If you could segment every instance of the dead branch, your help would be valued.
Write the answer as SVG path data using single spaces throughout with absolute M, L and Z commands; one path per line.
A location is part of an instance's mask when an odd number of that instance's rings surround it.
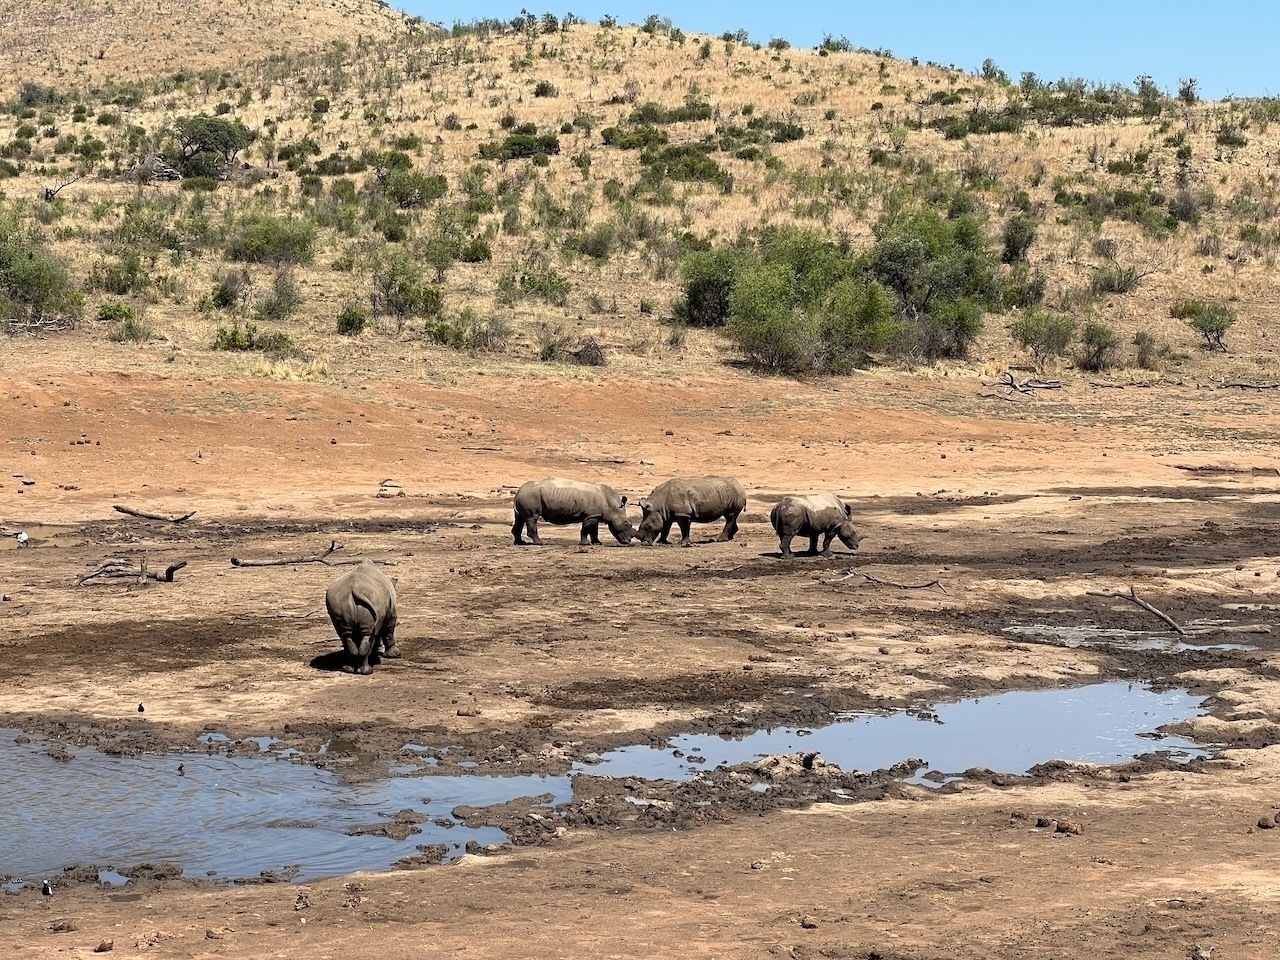
M 1187 631 L 1169 616 L 1135 594 L 1135 590 L 1131 585 L 1129 593 L 1113 593 L 1101 591 L 1087 591 L 1085 595 L 1114 599 L 1122 599 L 1127 600 L 1137 605 L 1163 621 L 1173 630 L 1180 635 L 1186 635 Z
M 906 584 L 885 580 L 856 569 L 851 569 L 849 573 L 841 577 L 832 579 L 818 578 L 816 582 L 825 585 L 832 585 L 859 577 L 870 583 L 902 589 L 916 590 L 937 587 L 946 595 L 950 595 L 943 584 L 937 579 L 925 583 L 915 584 Z
M 1272 383 L 1253 383 L 1241 381 L 1220 381 L 1217 385 L 1221 388 L 1233 388 L 1245 390 L 1269 390 L 1280 389 L 1280 382 Z
M 78 577 L 72 583 L 77 587 L 95 578 L 132 580 L 139 584 L 145 584 L 149 582 L 160 582 L 173 583 L 176 572 L 188 566 L 188 561 L 183 560 L 168 566 L 163 573 L 148 571 L 145 555 L 138 565 L 126 558 L 109 558 L 101 562 L 96 569 Z
M 1271 634 L 1271 628 L 1264 624 L 1243 624 L 1239 625 L 1223 625 L 1207 627 L 1194 627 L 1186 629 L 1185 636 L 1200 636 L 1212 634 Z
M 980 393 L 978 397 L 985 398 L 996 398 L 1016 403 L 1018 402 L 1017 398 L 1012 395 L 993 392 Z
M 621 458 L 581 458 L 576 458 L 576 462 L 586 464 L 595 464 L 620 465 L 625 464 L 629 461 Z
M 331 565 L 328 558 L 335 552 L 345 549 L 343 545 L 334 540 L 323 554 L 306 557 L 287 558 L 271 560 L 246 560 L 235 557 L 230 558 L 230 563 L 236 567 L 256 567 L 287 566 L 310 563 L 319 563 L 325 565 Z
M 183 515 L 175 516 L 169 516 L 149 513 L 121 505 L 113 505 L 113 509 L 118 512 L 141 519 L 161 521 L 178 524 L 185 522 L 195 515 L 197 511 L 193 510 Z
M 42 198 L 45 202 L 50 203 L 54 201 L 61 190 L 84 178 L 88 174 L 81 174 L 68 181 L 64 182 L 55 188 L 49 187 L 44 187 L 42 191 Z
M 465 451 L 502 452 L 503 448 L 501 447 L 489 446 L 462 446 L 458 449 Z

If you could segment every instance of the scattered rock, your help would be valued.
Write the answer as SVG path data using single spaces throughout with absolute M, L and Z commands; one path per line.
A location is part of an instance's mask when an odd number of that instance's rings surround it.
M 1257 827 L 1264 830 L 1275 828 L 1277 824 L 1273 816 L 1269 815 L 1262 815 L 1257 822 Z
M 93 950 L 94 953 L 104 953 L 113 951 L 114 947 L 114 940 L 102 940 Z
M 54 933 L 65 932 L 71 932 L 76 930 L 76 925 L 74 921 L 69 919 L 59 919 L 50 923 L 48 927 L 49 931 Z
M 1071 835 L 1081 835 L 1084 831 L 1083 824 L 1078 821 L 1064 818 L 1056 822 L 1056 832 Z
M 818 925 L 817 919 L 811 915 L 805 915 L 800 922 L 801 928 L 810 929 L 816 929 Z

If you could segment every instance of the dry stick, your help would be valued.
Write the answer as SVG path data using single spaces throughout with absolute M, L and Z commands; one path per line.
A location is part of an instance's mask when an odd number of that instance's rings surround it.
M 186 514 L 178 516 L 170 516 L 148 513 L 120 505 L 113 505 L 113 509 L 121 513 L 141 519 L 161 521 L 178 524 L 186 521 L 195 515 L 197 511 L 193 510 Z
M 1020 402 L 1013 396 L 1004 394 L 988 392 L 986 393 L 978 394 L 982 398 L 998 398 L 1015 403 Z
M 1220 388 L 1230 388 L 1260 390 L 1267 390 L 1280 389 L 1280 382 L 1272 383 L 1252 383 L 1240 381 L 1227 382 L 1223 381 L 1219 383 Z
M 162 573 L 147 571 L 145 562 L 136 568 L 130 560 L 122 558 L 109 558 L 101 563 L 98 568 L 75 579 L 72 584 L 78 586 L 98 577 L 112 579 L 131 579 L 140 583 L 145 580 L 173 583 L 176 572 L 186 567 L 189 562 L 184 560 L 172 564 Z
M 861 577 L 866 581 L 881 585 L 904 589 L 925 589 L 936 586 L 945 594 L 950 595 L 943 584 L 937 579 L 922 584 L 905 584 L 884 580 L 856 569 L 852 569 L 849 573 L 841 577 L 831 580 L 819 578 L 817 582 L 826 585 L 831 585 L 857 577 Z
M 1136 595 L 1135 589 L 1131 586 L 1128 594 L 1120 593 L 1112 593 L 1100 591 L 1087 591 L 1086 595 L 1108 598 L 1116 598 L 1129 600 L 1165 622 L 1169 627 L 1180 635 L 1185 635 L 1187 631 L 1169 616 Z
M 337 551 L 345 549 L 343 545 L 334 540 L 328 549 L 321 555 L 306 557 L 256 561 L 252 560 L 245 560 L 235 557 L 230 558 L 230 563 L 236 567 L 256 567 L 285 566 L 309 563 L 320 563 L 326 565 L 330 565 L 328 557 Z
M 576 462 L 587 464 L 616 464 L 620 465 L 625 464 L 629 461 L 621 458 L 581 458 L 576 458 Z

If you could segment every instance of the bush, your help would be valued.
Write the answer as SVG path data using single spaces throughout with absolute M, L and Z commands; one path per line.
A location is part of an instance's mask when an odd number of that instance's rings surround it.
M 257 306 L 257 314 L 260 319 L 278 321 L 286 320 L 302 305 L 302 299 L 297 281 L 289 267 L 277 272 L 272 281 L 271 286 L 260 299 Z
M 1003 247 L 1002 262 L 1010 264 L 1026 260 L 1030 246 L 1036 240 L 1036 223 L 1033 217 L 1025 213 L 1020 213 L 1013 216 L 1006 222 L 1002 237 Z
M 109 339 L 114 342 L 121 343 L 129 342 L 138 343 L 149 341 L 154 337 L 154 332 L 150 326 L 137 317 L 130 311 L 128 315 L 118 320 L 109 334 Z
M 130 248 L 124 248 L 115 263 L 98 262 L 90 269 L 89 286 L 94 289 L 102 289 L 117 296 L 140 292 L 148 286 L 149 282 L 139 251 Z
M 237 318 L 230 327 L 219 325 L 216 331 L 212 349 L 220 351 L 246 352 L 255 351 L 278 355 L 287 355 L 297 352 L 294 343 L 288 335 L 279 331 L 260 333 L 255 323 L 247 322 L 242 326 Z
M 231 260 L 245 262 L 279 264 L 303 264 L 311 261 L 316 235 L 316 226 L 309 221 L 299 218 L 277 216 L 265 213 L 256 213 L 241 221 L 233 231 L 228 247 L 228 255 Z
M 1090 280 L 1089 288 L 1094 297 L 1111 293 L 1120 294 L 1130 292 L 1136 288 L 1141 278 L 1136 267 L 1124 267 L 1114 261 L 1109 261 L 1098 268 Z
M 568 351 L 568 343 L 567 338 L 561 328 L 542 323 L 535 332 L 535 350 L 539 361 L 548 363 L 563 360 Z
M 449 190 L 446 176 L 439 174 L 429 175 L 413 169 L 395 168 L 378 174 L 378 183 L 382 194 L 390 201 L 403 209 L 418 208 L 444 196 Z
M 167 161 L 185 176 L 204 176 L 224 178 L 239 152 L 252 143 L 258 135 L 251 131 L 239 120 L 205 116 L 193 116 L 180 119 L 166 132 L 172 143 L 164 152 Z
M 369 318 L 367 309 L 358 303 L 347 302 L 340 310 L 337 317 L 337 333 L 347 336 L 355 336 L 361 334 L 368 324 Z
M 1148 370 L 1155 370 L 1159 369 L 1156 337 L 1148 331 L 1139 331 L 1134 334 L 1132 343 L 1136 347 L 1137 357 L 1137 363 L 1140 368 Z
M 1048 360 L 1065 354 L 1075 333 L 1077 323 L 1072 317 L 1049 313 L 1033 308 L 1009 326 L 1009 330 L 1015 341 L 1022 347 L 1031 351 L 1038 369 L 1042 370 Z
M 494 315 L 482 321 L 471 307 L 464 307 L 456 319 L 438 319 L 427 323 L 424 334 L 431 342 L 456 349 L 474 352 L 488 352 L 500 350 L 510 338 L 511 330 L 506 320 L 500 315 Z
M 559 154 L 560 148 L 559 137 L 554 134 L 537 135 L 537 133 L 512 133 L 503 140 L 483 144 L 479 149 L 479 156 L 483 159 L 505 161 L 523 158 L 535 158 Z
M 214 275 L 215 285 L 209 301 L 213 306 L 220 309 L 232 309 L 247 301 L 251 280 L 247 270 L 229 270 L 221 269 Z
M 135 312 L 129 305 L 115 300 L 108 300 L 101 304 L 98 311 L 97 318 L 100 322 L 120 322 L 137 318 Z
M 1112 327 L 1103 321 L 1090 320 L 1085 325 L 1080 338 L 1082 351 L 1079 361 L 1081 367 L 1086 370 L 1095 372 L 1104 370 L 1113 365 L 1115 352 L 1119 345 L 1119 339 Z
M 19 227 L 16 214 L 0 208 L 0 319 L 14 319 L 22 323 L 33 323 L 48 320 L 57 320 L 69 323 L 81 318 L 83 310 L 83 297 L 73 288 L 67 268 L 62 260 L 46 249 L 38 236 Z
M 439 288 L 425 280 L 421 266 L 409 253 L 400 248 L 390 248 L 383 253 L 374 266 L 371 302 L 375 316 L 390 315 L 395 317 L 401 329 L 410 317 L 435 317 L 443 309 L 443 297 Z
M 493 255 L 491 245 L 483 236 L 474 236 L 460 248 L 458 259 L 466 263 L 477 263 L 490 261 Z
M 677 317 L 686 325 L 704 327 L 720 327 L 727 323 L 731 310 L 731 295 L 741 263 L 740 252 L 730 248 L 718 248 L 711 251 L 696 252 L 682 261 L 681 268 L 684 284 L 684 296 L 675 309 Z
M 1238 320 L 1235 311 L 1225 303 L 1196 300 L 1186 300 L 1174 304 L 1170 309 L 1170 315 L 1176 319 L 1185 319 L 1204 339 L 1206 350 L 1226 350 L 1224 339 L 1226 332 Z
M 544 79 L 537 82 L 533 91 L 534 98 L 553 98 L 558 96 L 558 89 L 549 81 Z

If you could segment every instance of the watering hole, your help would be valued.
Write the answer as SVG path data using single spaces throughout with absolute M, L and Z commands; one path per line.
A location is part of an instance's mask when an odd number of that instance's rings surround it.
M 331 771 L 288 759 L 277 740 L 258 738 L 259 756 L 194 753 L 113 757 L 84 748 L 68 760 L 47 741 L 32 740 L 13 731 L 0 731 L 0 875 L 31 883 L 73 864 L 97 864 L 104 883 L 121 881 L 112 871 L 141 863 L 176 863 L 193 879 L 237 880 L 272 871 L 299 880 L 388 868 L 423 845 L 442 844 L 446 861 L 462 854 L 470 842 L 484 846 L 508 839 L 495 827 L 469 827 L 450 819 L 455 806 L 481 808 L 532 797 L 548 814 L 572 798 L 574 775 L 685 781 L 717 766 L 743 764 L 774 753 L 817 752 L 846 771 L 886 769 L 909 757 L 927 761 L 911 780 L 929 786 L 975 766 L 1013 775 L 1055 758 L 1108 765 L 1158 750 L 1182 760 L 1206 755 L 1205 748 L 1185 739 L 1159 736 L 1158 727 L 1203 714 L 1203 699 L 1178 689 L 1156 692 L 1142 685 L 1108 681 L 1074 689 L 1008 693 L 937 705 L 923 712 L 841 716 L 822 728 L 761 730 L 733 740 L 710 735 L 676 736 L 664 747 L 628 746 L 583 758 L 567 776 L 397 775 L 348 784 Z M 394 821 L 401 829 L 389 836 L 375 830 Z M 204 735 L 201 742 L 218 744 L 220 735 Z

